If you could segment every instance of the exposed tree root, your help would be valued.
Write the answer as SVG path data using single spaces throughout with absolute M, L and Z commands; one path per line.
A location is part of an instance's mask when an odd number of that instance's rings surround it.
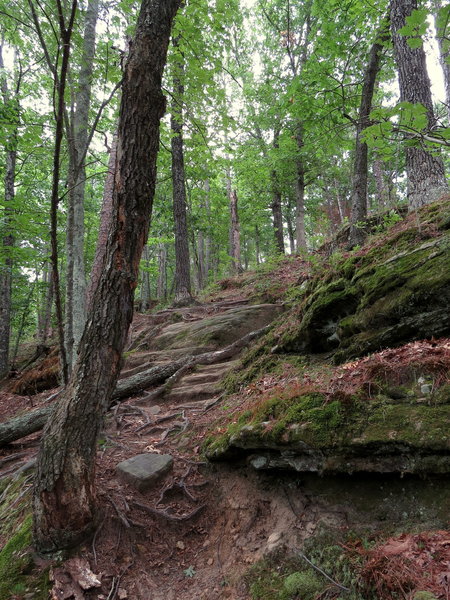
M 195 356 L 189 356 L 183 359 L 164 365 L 157 366 L 140 373 L 119 381 L 113 394 L 111 402 L 111 406 L 158 383 L 165 382 L 161 387 L 161 391 L 155 389 L 155 396 L 150 399 L 161 396 L 190 369 L 199 364 L 207 365 L 222 362 L 234 356 L 255 339 L 265 334 L 272 327 L 268 325 L 258 330 L 251 332 L 225 348 L 221 350 L 205 353 Z M 0 447 L 22 438 L 43 428 L 53 409 L 53 405 L 34 410 L 6 422 L 0 425 Z

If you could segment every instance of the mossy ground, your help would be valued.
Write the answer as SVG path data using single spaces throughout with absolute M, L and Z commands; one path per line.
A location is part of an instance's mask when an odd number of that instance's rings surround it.
M 47 600 L 50 587 L 48 571 L 36 568 L 34 564 L 32 546 L 31 485 L 30 477 L 21 476 L 5 480 L 0 500 L 0 519 L 1 523 L 0 534 L 3 546 L 0 550 L 0 600 L 20 600 L 25 597 L 31 597 L 36 600 Z

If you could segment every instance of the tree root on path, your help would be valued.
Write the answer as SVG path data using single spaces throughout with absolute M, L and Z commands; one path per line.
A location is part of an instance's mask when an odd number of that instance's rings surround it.
M 149 395 L 152 399 L 163 396 L 168 389 L 189 370 L 198 364 L 209 365 L 224 361 L 234 356 L 254 340 L 268 332 L 271 326 L 269 325 L 250 333 L 223 349 L 192 356 L 164 365 L 157 366 L 140 373 L 119 381 L 111 398 L 110 407 L 134 395 L 142 392 L 153 385 L 163 382 L 165 383 L 154 392 L 155 396 Z M 14 418 L 0 425 L 0 447 L 22 438 L 43 428 L 53 410 L 53 404 Z M 54 393 L 48 400 L 55 397 Z
M 140 503 L 134 502 L 133 506 L 142 510 L 150 514 L 158 517 L 162 517 L 170 521 L 175 522 L 180 522 L 188 520 L 192 518 L 201 512 L 206 506 L 206 504 L 201 505 L 189 513 L 182 515 L 172 515 L 166 511 L 156 509 L 152 507 Z

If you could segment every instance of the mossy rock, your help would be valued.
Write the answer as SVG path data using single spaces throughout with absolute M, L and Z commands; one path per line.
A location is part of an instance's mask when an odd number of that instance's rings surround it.
M 287 469 L 303 472 L 338 473 L 371 472 L 386 473 L 445 474 L 450 473 L 450 442 L 447 425 L 450 419 L 450 404 L 424 403 L 423 399 L 409 398 L 408 403 L 381 396 L 371 400 L 362 400 L 357 396 L 340 401 L 329 401 L 324 394 L 313 393 L 294 397 L 276 395 L 267 399 L 254 410 L 245 412 L 222 434 L 208 438 L 205 445 L 206 456 L 212 460 L 233 458 L 239 455 L 247 455 L 252 466 L 257 469 Z
M 226 346 L 254 330 L 261 328 L 273 321 L 284 310 L 280 305 L 264 304 L 236 308 L 198 321 L 185 323 L 185 322 L 172 324 L 166 327 L 158 336 L 154 337 L 148 348 L 161 350 L 172 349 L 179 349 L 187 347 L 204 347 L 214 349 Z
M 301 303 L 296 327 L 292 326 L 282 336 L 280 343 L 280 352 L 306 352 L 317 353 L 335 351 L 335 362 L 340 362 L 388 347 L 392 347 L 417 339 L 444 336 L 450 334 L 450 268 L 450 231 L 446 228 L 437 228 L 450 210 L 450 201 L 418 211 L 417 221 L 410 217 L 408 229 L 404 224 L 388 236 L 383 238 L 365 253 L 339 259 L 333 267 L 331 279 L 329 274 L 325 277 L 326 270 L 316 278 L 315 285 L 310 286 L 310 293 Z

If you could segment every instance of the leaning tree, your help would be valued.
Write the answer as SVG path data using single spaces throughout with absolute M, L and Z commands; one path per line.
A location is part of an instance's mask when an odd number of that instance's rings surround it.
M 52 552 L 78 544 L 92 529 L 96 522 L 95 459 L 97 437 L 120 371 L 122 353 L 133 312 L 133 296 L 137 284 L 139 260 L 147 237 L 156 177 L 156 159 L 159 143 L 159 124 L 165 110 L 165 99 L 161 91 L 161 82 L 173 19 L 181 0 L 142 0 L 135 37 L 125 66 L 117 141 L 117 154 L 113 190 L 113 217 L 108 236 L 102 274 L 99 279 L 71 378 L 45 430 L 38 458 L 33 503 L 35 545 L 39 552 Z

